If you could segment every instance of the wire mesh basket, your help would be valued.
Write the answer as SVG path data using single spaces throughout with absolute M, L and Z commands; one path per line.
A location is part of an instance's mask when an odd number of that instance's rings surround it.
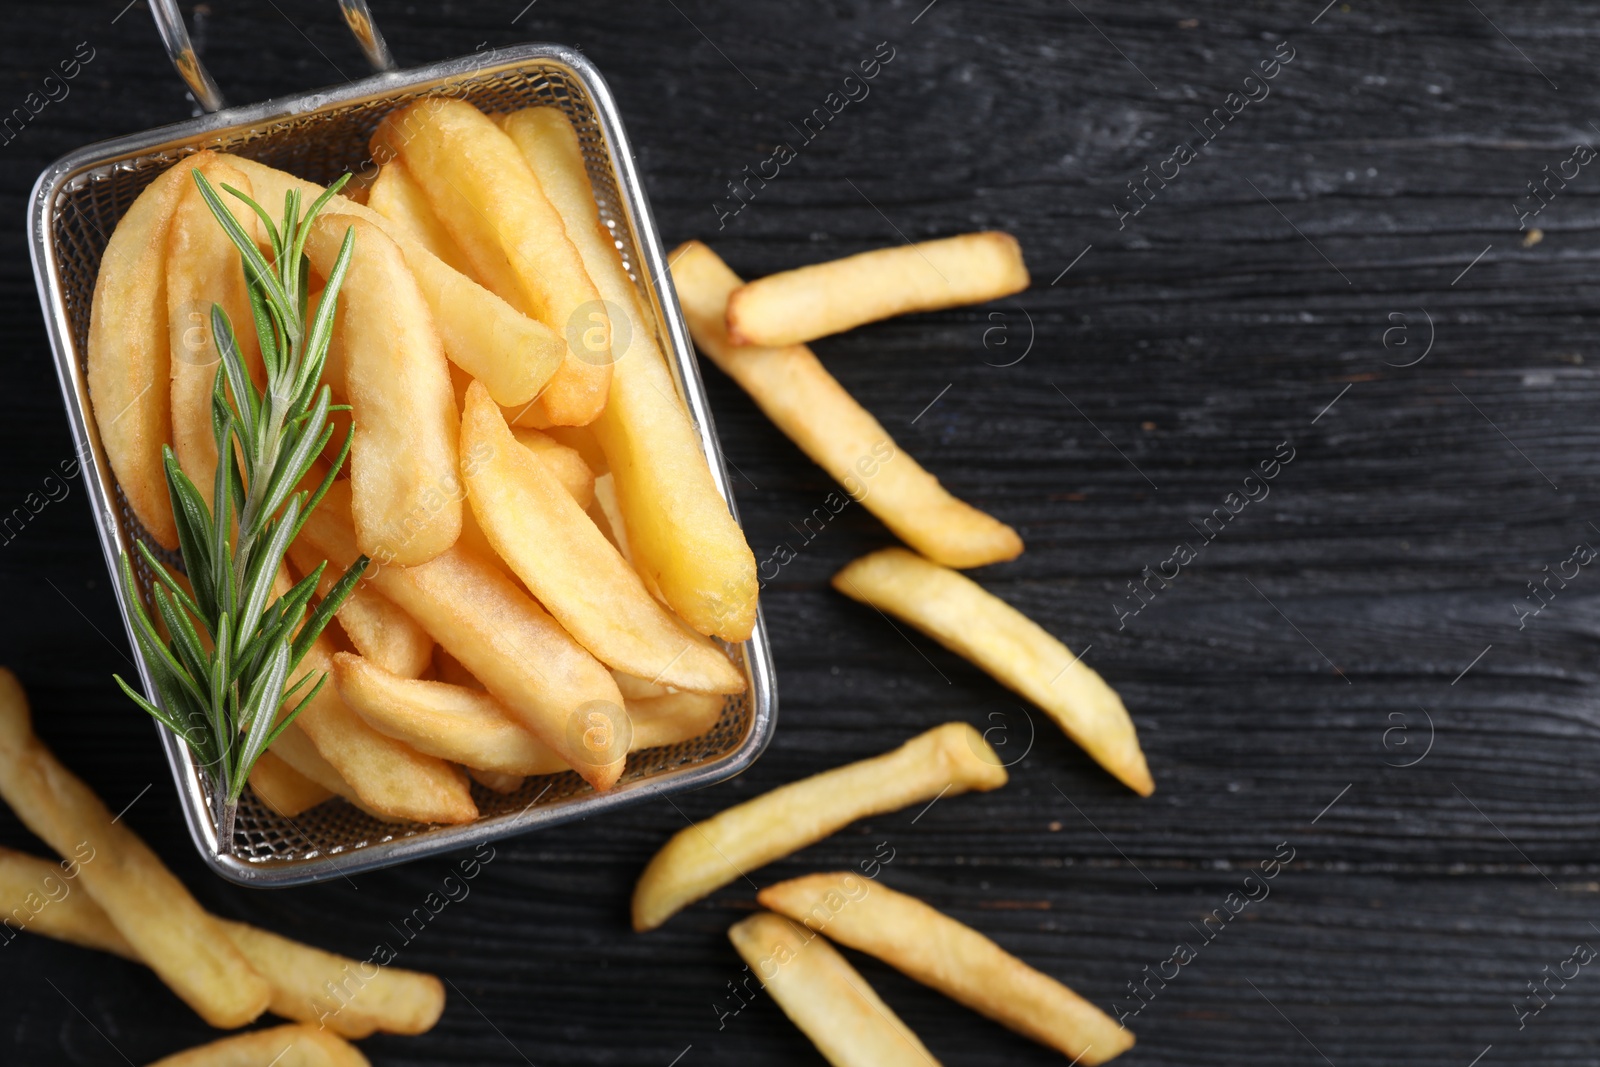
M 170 165 L 203 148 L 239 154 L 321 184 L 371 165 L 367 141 L 385 113 L 427 96 L 450 94 L 491 113 L 539 105 L 561 107 L 578 132 L 601 215 L 637 284 L 720 491 L 734 505 L 703 388 L 659 239 L 614 102 L 598 72 L 580 53 L 557 45 L 531 44 L 492 50 L 401 72 L 389 70 L 352 84 L 224 111 L 80 149 L 46 169 L 35 184 L 28 220 L 33 266 L 68 414 L 103 548 L 135 654 L 128 604 L 115 577 L 118 557 L 138 538 L 170 560 L 139 526 L 114 479 L 92 418 L 84 368 L 90 308 L 100 257 L 118 220 L 141 190 Z M 747 692 L 729 697 L 714 729 L 685 743 L 631 753 L 619 784 L 599 795 L 572 772 L 527 779 L 516 793 L 503 794 L 472 786 L 482 817 L 459 827 L 386 823 L 337 798 L 290 819 L 275 814 L 247 790 L 240 804 L 232 842 L 218 843 L 207 786 L 186 746 L 159 727 L 194 845 L 219 875 L 238 884 L 278 887 L 317 882 L 452 850 L 725 780 L 752 764 L 776 727 L 776 691 L 764 623 L 759 616 L 749 641 L 726 649 L 747 676 Z M 151 3 L 173 60 L 203 106 L 220 107 L 221 97 L 196 59 L 169 3 Z M 393 66 L 361 3 L 345 2 L 347 19 L 376 67 Z M 146 694 L 156 693 L 142 656 L 138 665 Z

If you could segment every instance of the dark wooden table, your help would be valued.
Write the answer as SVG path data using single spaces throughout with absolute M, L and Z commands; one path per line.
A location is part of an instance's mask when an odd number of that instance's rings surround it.
M 1595 1063 L 1600 970 L 1563 962 L 1599 943 L 1600 567 L 1573 562 L 1575 545 L 1600 544 L 1600 402 L 1589 278 L 1600 211 L 1596 99 L 1594 14 L 1578 4 L 1177 4 L 647 0 L 378 3 L 376 12 L 402 64 L 528 39 L 576 43 L 599 64 L 619 97 L 666 241 L 704 237 L 748 276 L 887 244 L 993 226 L 1020 236 L 1036 285 L 1012 302 L 880 324 L 815 346 L 832 371 L 951 489 L 1019 528 L 1029 551 L 977 577 L 1084 653 L 1127 699 L 1159 787 L 1148 801 L 1121 789 L 1050 725 L 972 667 L 827 589 L 835 568 L 890 537 L 855 507 L 807 544 L 796 526 L 833 488 L 714 368 L 707 383 L 757 555 L 788 542 L 799 554 L 764 595 L 783 699 L 778 739 L 749 774 L 703 793 L 503 844 L 466 899 L 442 912 L 399 960 L 450 980 L 449 1008 L 429 1036 L 364 1042 L 375 1064 L 771 1064 L 821 1061 L 767 997 L 719 1020 L 741 966 L 723 931 L 753 906 L 748 886 L 732 886 L 647 937 L 627 929 L 631 882 L 652 851 L 689 818 L 895 743 L 946 718 L 999 728 L 1017 762 L 1008 788 L 860 824 L 761 873 L 762 882 L 894 852 L 883 879 L 971 923 L 1108 1009 L 1138 1010 L 1131 1064 Z M 46 737 L 215 910 L 362 958 L 442 880 L 444 860 L 291 892 L 242 891 L 207 875 L 192 852 L 151 726 L 112 688 L 128 654 L 79 484 L 46 481 L 71 451 L 22 236 L 25 199 L 36 172 L 69 148 L 190 114 L 142 3 L 13 3 L 0 49 L 0 113 L 21 106 L 59 61 L 93 50 L 67 93 L 0 137 L 0 308 L 6 355 L 0 387 L 0 657 L 22 674 Z M 140 966 L 22 936 L 0 951 L 0 1062 L 136 1065 L 214 1035 Z M 212 0 L 192 8 L 205 58 L 235 102 L 358 77 L 363 65 L 329 2 Z M 1060 1063 L 1056 1056 L 859 957 L 860 969 L 946 1064 Z M 894 58 L 812 141 L 793 131 L 883 41 Z M 731 217 L 727 187 L 783 140 L 798 156 Z M 1186 540 L 1199 555 L 1134 615 L 1128 587 Z M 1270 893 L 1214 932 L 1252 867 L 1293 851 Z M 1246 490 L 1255 496 L 1210 540 L 1195 528 Z M 40 849 L 8 812 L 0 812 L 0 843 Z M 1294 456 L 1266 486 L 1245 476 L 1287 449 Z M 1260 61 L 1285 58 L 1270 81 L 1245 81 Z

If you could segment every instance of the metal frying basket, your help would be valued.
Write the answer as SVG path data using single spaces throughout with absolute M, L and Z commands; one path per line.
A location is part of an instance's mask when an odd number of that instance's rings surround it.
M 202 105 L 215 114 L 81 148 L 43 171 L 33 190 L 27 225 L 34 271 L 67 411 L 105 557 L 135 655 L 128 603 L 116 577 L 118 557 L 140 538 L 162 554 L 134 517 L 113 477 L 92 416 L 84 368 L 91 300 L 99 262 L 114 227 L 138 193 L 166 168 L 202 148 L 240 154 L 322 184 L 370 163 L 367 141 L 385 113 L 423 97 L 448 93 L 491 113 L 538 105 L 560 107 L 577 129 L 600 211 L 657 326 L 657 337 L 696 427 L 718 489 L 734 505 L 699 372 L 657 233 L 613 99 L 598 72 L 579 52 L 558 45 L 520 44 L 396 73 L 362 0 L 340 0 L 348 22 L 379 73 L 360 82 L 224 111 L 216 87 L 195 57 L 172 0 L 152 0 L 152 9 L 172 59 Z M 572 772 L 526 780 L 520 791 L 507 795 L 472 786 L 482 818 L 460 827 L 385 823 L 336 798 L 292 820 L 273 814 L 248 790 L 240 803 L 232 847 L 220 850 L 207 788 L 188 749 L 165 729 L 159 729 L 194 844 L 217 874 L 241 885 L 276 887 L 313 883 L 465 847 L 722 781 L 749 767 L 769 741 L 777 720 L 775 683 L 764 623 L 759 614 L 751 640 L 728 650 L 747 673 L 747 693 L 728 698 L 717 726 L 690 742 L 632 753 L 619 784 L 599 795 Z M 156 694 L 142 656 L 138 667 L 146 694 Z

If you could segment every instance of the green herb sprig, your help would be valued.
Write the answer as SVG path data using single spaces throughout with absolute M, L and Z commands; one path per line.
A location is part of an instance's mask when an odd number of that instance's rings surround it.
M 350 450 L 354 428 L 346 435 L 338 459 L 313 493 L 297 489 L 332 437 L 330 392 L 321 380 L 340 287 L 352 255 L 355 233 L 348 230 L 312 321 L 306 322 L 310 268 L 303 250 L 311 222 L 350 177 L 344 175 L 300 215 L 300 193 L 289 191 L 278 226 L 250 197 L 223 185 L 261 219 L 271 245 L 271 261 L 264 256 L 199 169 L 192 172 L 200 193 L 240 253 L 267 382 L 265 391 L 257 390 L 241 357 L 230 319 L 220 305 L 212 304 L 211 324 L 220 359 L 212 395 L 212 422 L 218 457 L 211 507 L 183 471 L 170 447 L 163 447 L 163 460 L 188 588 L 140 541 L 136 548 L 155 578 L 150 597 L 169 637 L 163 640 L 143 605 L 128 554 L 121 557 L 121 578 L 135 617 L 134 633 L 159 698 L 154 703 L 114 675 L 127 697 L 177 735 L 199 759 L 210 782 L 220 853 L 231 852 L 237 805 L 254 763 L 325 684 L 325 673 L 288 680 L 360 578 L 369 559 L 360 556 L 307 616 L 326 562 L 277 599 L 271 595 L 287 549 L 331 485 Z

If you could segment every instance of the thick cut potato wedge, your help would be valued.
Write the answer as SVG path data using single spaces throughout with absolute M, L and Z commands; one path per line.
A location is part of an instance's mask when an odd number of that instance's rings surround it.
M 517 441 L 537 456 L 570 494 L 581 509 L 586 509 L 593 500 L 595 476 L 576 449 L 562 444 L 547 434 L 536 429 L 516 427 L 511 430 Z
M 600 660 L 613 668 L 676 688 L 704 692 L 742 692 L 745 677 L 709 639 L 682 626 L 649 594 L 641 580 L 540 458 L 519 444 L 486 391 L 476 382 L 469 388 L 462 418 L 461 454 L 469 501 L 478 524 L 497 553 L 564 628 Z
M 1084 1065 L 1098 1065 L 1115 1057 L 1134 1045 L 1134 1035 L 1072 990 L 1006 952 L 987 937 L 914 898 L 846 871 L 798 878 L 763 889 L 757 896 L 760 904 L 846 946 L 877 957 L 916 980 Z
M 827 837 L 857 819 L 896 810 L 943 795 L 996 789 L 1009 778 L 992 748 L 968 723 L 950 722 L 923 733 L 893 751 L 794 782 L 726 810 L 676 834 L 649 863 L 636 885 L 632 909 L 633 925 L 639 931 L 653 929 L 682 908 L 755 869 Z
M 368 584 L 360 582 L 341 606 L 335 617 L 344 633 L 356 650 L 385 669 L 404 677 L 420 677 L 430 665 L 435 645 L 430 635 L 404 612 Z M 289 547 L 289 558 L 300 575 L 308 574 L 324 561 L 310 546 L 296 539 Z M 342 573 L 326 567 L 318 585 L 318 597 L 327 595 Z
M 26 696 L 13 673 L 0 667 L 0 795 L 28 828 L 61 856 L 93 856 L 79 864 L 79 884 L 106 913 L 125 939 L 178 996 L 214 1027 L 231 1028 L 247 1024 L 268 1007 L 270 987 L 183 886 L 125 823 L 118 822 L 88 787 L 64 767 L 33 733 Z
M 994 678 L 1044 709 L 1075 742 L 1111 773 L 1143 797 L 1155 789 L 1132 722 L 1118 694 L 1049 632 L 963 575 L 898 548 L 888 548 L 857 559 L 833 577 L 836 590 L 905 621 L 991 674 Z
M 161 1059 L 149 1067 L 294 1067 L 370 1067 L 369 1061 L 357 1049 L 340 1038 L 308 1025 L 291 1024 L 228 1037 Z
M 339 298 L 338 317 L 344 352 L 346 394 L 356 429 L 350 460 L 354 523 L 361 552 L 383 564 L 416 565 L 427 561 L 454 544 L 460 533 L 462 496 L 458 469 L 458 416 L 444 353 L 431 317 L 401 250 L 377 225 L 347 216 L 325 215 L 313 221 L 305 248 L 312 265 L 326 276 L 336 260 L 347 229 L 355 231 L 354 249 Z
M 772 275 L 743 286 L 729 297 L 726 314 L 729 337 L 737 344 L 777 347 L 802 343 L 893 316 L 983 302 L 1020 292 L 1029 286 L 1029 277 L 1016 239 L 1005 232 L 989 231 L 881 249 Z
M 400 160 L 392 160 L 383 166 L 369 193 L 366 206 L 393 222 L 407 228 L 432 254 L 463 275 L 473 277 L 473 268 L 428 203 L 425 192 L 411 177 Z
M 424 191 L 437 216 L 492 289 L 507 272 L 521 299 L 521 309 L 568 338 L 568 351 L 539 400 L 554 425 L 582 425 L 593 421 L 605 404 L 611 372 L 611 327 L 606 309 L 564 227 L 515 145 L 491 120 L 465 101 L 433 96 L 385 117 L 372 139 L 374 158 L 401 160 Z
M 610 788 L 622 774 L 631 731 L 620 693 L 608 672 L 500 569 L 479 554 L 457 547 L 419 567 L 380 567 L 366 579 L 419 623 L 520 720 L 598 790 Z M 345 483 L 337 483 L 310 517 L 300 535 L 341 572 L 358 555 L 348 518 L 349 492 Z
M 500 404 L 524 405 L 536 397 L 563 362 L 567 344 L 562 334 L 523 314 L 515 307 L 442 261 L 406 228 L 392 222 L 370 208 L 338 195 L 325 207 L 325 214 L 352 215 L 381 226 L 405 252 L 406 260 L 431 311 L 446 354 L 453 363 L 483 383 Z M 287 190 L 299 190 L 307 205 L 323 192 L 322 187 L 247 159 L 229 156 L 228 160 L 249 177 L 261 204 L 281 204 Z
M 230 321 L 241 357 L 254 376 L 262 375 L 259 344 L 239 252 L 206 203 L 192 177 L 178 201 L 169 227 L 165 260 L 167 313 L 169 336 L 172 444 L 180 466 L 208 503 L 212 503 L 217 452 L 212 422 L 212 398 L 215 379 L 222 365 L 211 322 L 213 304 L 220 305 Z M 249 196 L 252 190 L 248 178 L 220 157 L 210 157 L 199 168 L 219 191 L 225 184 Z M 254 216 L 240 200 L 223 190 L 223 201 L 243 227 L 252 227 Z M 187 173 L 195 168 L 179 163 Z
M 1024 548 L 1014 529 L 954 497 L 895 443 L 885 428 L 850 396 L 805 346 L 771 348 L 734 346 L 727 338 L 724 316 L 728 296 L 743 283 L 705 244 L 688 242 L 670 255 L 675 286 L 696 346 L 750 394 L 766 415 L 817 464 L 841 483 L 849 494 L 909 545 L 930 558 L 953 567 L 975 567 L 1015 558 Z
M 305 811 L 334 797 L 334 791 L 319 784 L 297 771 L 279 756 L 269 751 L 260 756 L 251 771 L 249 782 L 256 795 L 269 809 L 287 818 L 293 819 Z
M 178 544 L 161 451 L 171 437 L 171 369 L 164 259 L 171 219 L 184 192 L 193 186 L 192 170 L 216 156 L 206 151 L 191 156 L 156 178 L 135 200 L 112 233 L 102 258 L 92 300 L 86 364 L 87 383 L 99 438 L 116 479 L 137 519 L 163 547 L 175 550 Z
M 914 1032 L 887 1006 L 855 968 L 824 939 L 771 912 L 759 912 L 730 927 L 729 940 L 779 1006 L 834 1067 L 940 1067 Z
M 655 321 L 644 314 L 638 292 L 625 271 L 612 235 L 601 223 L 575 132 L 563 114 L 552 107 L 519 111 L 500 121 L 530 164 L 613 316 L 620 316 L 627 327 L 627 348 L 615 352 L 608 403 L 591 427 L 603 450 L 614 482 L 634 565 L 675 611 L 699 632 L 737 642 L 748 639 L 754 624 L 758 589 L 755 557 L 714 482 L 693 425 L 656 341 Z M 614 339 L 623 327 L 613 322 Z

